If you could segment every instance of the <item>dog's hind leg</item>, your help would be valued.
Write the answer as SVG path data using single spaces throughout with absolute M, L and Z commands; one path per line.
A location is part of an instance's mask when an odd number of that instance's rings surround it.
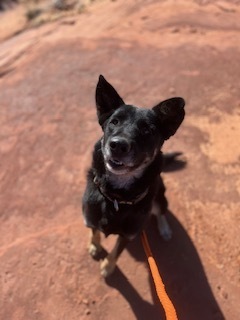
M 101 241 L 100 231 L 96 229 L 92 229 L 91 227 L 90 232 L 90 239 L 88 247 L 88 251 L 89 253 L 92 257 L 96 257 L 102 250 Z
M 108 255 L 102 262 L 100 267 L 101 269 L 101 275 L 106 278 L 107 277 L 114 271 L 116 264 L 118 258 L 126 246 L 126 245 L 128 242 L 128 240 L 127 239 L 122 237 L 123 236 L 118 236 L 116 243 L 113 249 Z

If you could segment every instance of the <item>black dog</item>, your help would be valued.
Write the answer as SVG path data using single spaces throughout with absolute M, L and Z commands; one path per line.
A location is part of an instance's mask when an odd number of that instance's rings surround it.
M 160 150 L 165 140 L 174 135 L 184 118 L 184 100 L 178 97 L 163 101 L 151 109 L 145 109 L 125 104 L 114 88 L 100 75 L 96 90 L 96 100 L 98 120 L 105 134 L 96 144 L 94 149 L 92 166 L 88 173 L 86 190 L 83 199 L 83 213 L 86 226 L 91 228 L 91 234 L 89 252 L 92 256 L 96 256 L 101 250 L 100 239 L 100 231 L 106 235 L 113 234 L 119 235 L 115 246 L 111 253 L 101 262 L 101 274 L 106 277 L 113 272 L 117 259 L 129 240 L 137 236 L 142 230 L 151 213 L 156 213 L 159 231 L 162 237 L 167 240 L 171 238 L 171 231 L 164 215 L 167 210 L 167 201 L 164 195 L 165 189 L 163 182 L 160 176 L 163 158 Z

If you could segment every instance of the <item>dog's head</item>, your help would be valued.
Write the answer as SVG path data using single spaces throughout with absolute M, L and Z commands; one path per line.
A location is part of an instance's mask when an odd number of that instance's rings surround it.
M 178 97 L 166 100 L 160 103 L 151 109 L 145 109 L 125 104 L 123 100 L 112 86 L 105 79 L 101 74 L 96 89 L 96 100 L 98 120 L 103 130 L 104 134 L 102 141 L 102 150 L 107 170 L 115 174 L 121 175 L 139 171 L 153 161 L 154 158 L 163 144 L 170 136 L 174 135 L 184 118 L 185 113 L 184 108 L 185 103 L 183 99 Z

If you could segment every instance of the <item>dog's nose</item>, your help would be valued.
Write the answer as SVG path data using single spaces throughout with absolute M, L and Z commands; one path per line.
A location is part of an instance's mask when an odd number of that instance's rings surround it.
M 109 144 L 111 151 L 115 153 L 121 154 L 128 153 L 130 150 L 130 144 L 126 139 L 122 138 L 114 137 L 116 138 L 112 138 Z

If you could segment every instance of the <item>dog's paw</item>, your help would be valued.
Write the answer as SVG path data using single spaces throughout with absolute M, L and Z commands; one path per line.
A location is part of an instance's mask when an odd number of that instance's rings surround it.
M 167 241 L 171 240 L 172 236 L 172 231 L 167 221 L 165 216 L 163 215 L 161 215 L 158 219 L 158 227 L 160 235 L 163 239 L 163 240 Z
M 99 254 L 100 254 L 103 249 L 101 245 L 97 245 L 92 243 L 90 243 L 88 247 L 88 251 L 90 255 L 94 258 Z
M 106 278 L 112 274 L 114 270 L 116 265 L 116 262 L 113 258 L 112 260 L 109 256 L 105 258 L 102 262 L 100 266 L 100 270 L 101 274 L 104 278 Z

